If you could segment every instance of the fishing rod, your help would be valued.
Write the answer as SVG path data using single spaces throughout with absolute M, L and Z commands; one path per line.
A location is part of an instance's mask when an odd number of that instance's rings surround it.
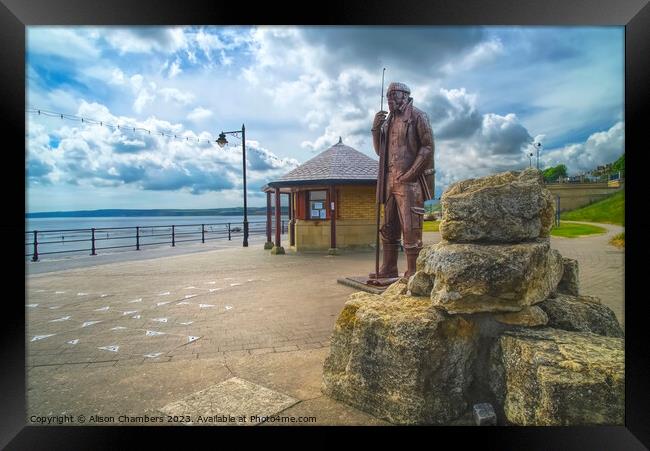
M 375 271 L 375 279 L 378 280 L 379 278 L 379 253 L 380 241 L 379 237 L 380 217 L 381 207 L 380 196 L 377 196 L 376 221 L 376 248 Z M 380 111 L 383 111 L 384 81 L 384 77 L 386 68 L 383 68 L 382 74 L 381 91 Z M 386 158 L 383 159 L 384 167 L 386 164 Z M 378 184 L 377 189 L 383 189 Z M 383 168 L 379 168 L 379 169 L 383 171 Z M 385 183 L 385 177 L 384 180 Z

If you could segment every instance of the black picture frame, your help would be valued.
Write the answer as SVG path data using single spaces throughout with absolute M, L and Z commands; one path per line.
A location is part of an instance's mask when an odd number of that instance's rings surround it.
M 4 148 L 11 159 L 2 181 L 5 201 L 16 203 L 0 222 L 9 251 L 5 272 L 16 290 L 14 296 L 6 296 L 3 308 L 11 310 L 4 315 L 0 359 L 0 405 L 4 414 L 0 424 L 0 449 L 108 449 L 133 447 L 133 437 L 143 435 L 152 442 L 169 439 L 169 432 L 180 434 L 182 439 L 195 441 L 197 437 L 209 434 L 210 446 L 227 446 L 213 440 L 224 440 L 222 428 L 195 428 L 45 427 L 25 426 L 25 347 L 24 340 L 25 310 L 19 296 L 26 294 L 18 263 L 24 229 L 24 195 L 18 191 L 25 185 L 24 162 L 19 151 L 24 145 L 25 116 L 25 27 L 31 25 L 186 25 L 195 24 L 406 25 L 625 25 L 625 128 L 627 158 L 626 183 L 627 187 L 625 275 L 626 359 L 626 410 L 625 427 L 506 428 L 423 428 L 355 429 L 382 440 L 398 432 L 419 433 L 430 447 L 451 443 L 455 449 L 473 443 L 489 449 L 573 449 L 634 450 L 650 447 L 650 397 L 646 381 L 650 380 L 650 367 L 642 291 L 643 254 L 647 244 L 647 219 L 643 219 L 643 154 L 650 147 L 642 134 L 649 111 L 650 7 L 647 0 L 582 0 L 570 2 L 563 0 L 506 0 L 418 2 L 413 0 L 361 2 L 352 4 L 332 0 L 312 10 L 306 3 L 283 7 L 274 2 L 255 4 L 246 2 L 210 3 L 197 0 L 174 1 L 2 0 L 0 7 L 0 60 L 3 64 L 1 107 L 6 136 L 18 141 Z M 320 445 L 342 446 L 328 428 L 300 428 L 299 433 L 320 432 Z M 256 428 L 255 435 L 278 431 L 274 428 Z M 250 436 L 249 429 L 237 431 Z

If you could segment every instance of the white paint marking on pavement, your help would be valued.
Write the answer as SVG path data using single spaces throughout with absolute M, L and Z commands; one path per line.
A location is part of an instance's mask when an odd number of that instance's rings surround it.
M 160 296 L 164 296 L 172 294 L 168 291 L 166 292 L 161 293 L 157 294 Z
M 89 294 L 87 293 L 80 292 L 76 294 L 78 295 L 76 296 L 84 296 Z
M 242 283 L 231 283 L 230 285 L 231 287 L 238 286 L 242 285 Z
M 212 288 L 208 290 L 210 291 L 208 292 L 213 292 L 221 290 L 223 288 Z
M 162 332 L 146 330 L 145 336 L 156 336 L 165 334 L 166 333 Z
M 182 322 L 179 324 L 184 325 L 189 325 L 193 323 L 193 321 L 188 321 L 186 322 Z
M 201 338 L 200 336 L 188 336 L 188 343 L 190 343 L 197 340 Z
M 165 301 L 163 302 L 159 302 L 155 305 L 160 306 L 170 303 L 172 301 Z
M 86 321 L 88 322 L 84 322 L 81 327 L 85 327 L 93 325 L 102 322 L 100 321 Z
M 66 292 L 64 291 L 55 291 L 55 294 L 63 294 Z
M 141 315 L 140 314 L 132 316 L 132 319 L 140 319 L 141 317 Z
M 33 339 L 29 340 L 32 342 L 44 339 L 56 335 L 54 334 L 47 334 L 45 335 L 37 335 L 31 338 Z
M 199 304 L 199 307 L 202 308 L 207 308 L 214 307 L 214 305 L 210 304 Z
M 49 307 L 49 309 L 57 309 L 61 307 L 62 306 L 53 306 Z
M 122 330 L 127 329 L 126 327 L 122 326 L 117 326 L 110 329 L 111 330 Z
M 216 284 L 216 281 L 209 281 L 205 283 L 209 284 L 213 285 Z
M 196 287 L 192 286 L 187 286 L 189 287 L 185 287 L 185 289 L 196 289 Z
M 189 305 L 192 303 L 185 301 L 180 301 L 182 302 L 179 302 L 175 305 Z
M 133 311 L 127 311 L 123 312 L 123 316 L 130 315 L 134 314 L 138 312 L 137 310 Z
M 109 345 L 111 346 L 98 347 L 98 349 L 103 350 L 105 350 L 113 352 L 118 352 L 119 348 L 119 346 L 115 345 Z
M 166 323 L 168 322 L 168 318 L 154 318 L 156 319 L 152 319 L 152 321 L 163 322 L 161 323 Z
M 226 305 L 225 308 L 227 310 L 229 310 L 233 308 L 231 305 Z
M 76 345 L 79 341 L 79 339 L 74 339 L 69 341 L 65 342 L 68 344 Z
M 144 357 L 149 358 L 155 358 L 163 354 L 161 353 L 163 352 L 156 352 L 158 353 L 145 354 Z
M 40 304 L 27 304 L 26 307 L 30 308 L 34 308 L 38 306 Z
M 142 302 L 142 298 L 140 298 L 133 300 L 129 301 L 129 303 L 131 303 Z
M 104 312 L 109 310 L 110 307 L 109 306 L 105 306 L 97 309 L 94 310 L 96 311 L 100 311 Z
M 109 296 L 109 294 L 104 294 L 100 295 L 100 298 L 103 298 Z
M 185 295 L 184 298 L 187 299 L 198 296 L 195 294 L 191 294 L 189 295 Z
M 68 320 L 72 317 L 70 316 L 66 316 L 56 319 L 48 321 L 50 322 L 59 322 Z

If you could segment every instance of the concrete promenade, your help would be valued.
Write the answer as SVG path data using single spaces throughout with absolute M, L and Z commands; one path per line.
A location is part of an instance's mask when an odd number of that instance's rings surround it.
M 28 424 L 31 416 L 66 415 L 83 416 L 87 424 L 105 424 L 88 421 L 95 414 L 112 424 L 127 424 L 119 416 L 160 416 L 162 411 L 185 420 L 191 414 L 190 424 L 233 424 L 196 421 L 200 412 L 218 413 L 221 406 L 240 406 L 244 415 L 258 413 L 297 418 L 316 417 L 307 424 L 386 424 L 385 422 L 323 396 L 320 391 L 323 361 L 329 352 L 329 339 L 337 316 L 352 288 L 335 283 L 338 277 L 367 274 L 374 266 L 374 253 L 344 253 L 338 256 L 308 254 L 275 256 L 262 249 L 263 239 L 244 249 L 238 241 L 209 250 L 179 246 L 171 250 L 122 253 L 105 262 L 84 257 L 85 265 L 59 262 L 60 272 L 54 263 L 36 270 L 42 262 L 28 265 L 26 311 L 26 363 Z M 550 243 L 566 257 L 579 259 L 582 294 L 600 296 L 624 325 L 624 252 L 606 243 L 623 228 L 606 224 L 607 234 L 574 239 L 552 238 Z M 439 233 L 426 233 L 425 240 L 428 244 L 440 241 Z M 400 270 L 406 263 L 400 255 Z M 262 424 L 279 424 L 268 420 Z

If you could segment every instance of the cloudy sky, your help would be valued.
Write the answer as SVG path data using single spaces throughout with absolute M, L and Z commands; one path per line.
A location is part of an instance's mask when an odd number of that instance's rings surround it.
M 241 140 L 228 136 L 229 145 L 222 149 L 214 143 L 220 131 L 246 127 L 248 201 L 253 206 L 266 205 L 260 187 L 338 142 L 340 135 L 347 144 L 375 158 L 370 137 L 371 122 L 380 105 L 382 67 L 386 67 L 386 82 L 402 81 L 411 87 L 414 105 L 429 114 L 435 140 L 437 195 L 455 180 L 528 167 L 532 142 L 541 142 L 540 167 L 565 163 L 572 175 L 615 160 L 624 152 L 624 27 L 322 27 L 27 27 L 27 109 L 34 108 L 123 125 L 118 129 L 27 112 L 26 159 L 27 205 L 29 212 L 111 208 L 216 208 L 242 205 L 242 167 Z M 159 132 L 177 134 L 177 139 L 160 136 Z M 152 131 L 127 131 L 125 127 Z

